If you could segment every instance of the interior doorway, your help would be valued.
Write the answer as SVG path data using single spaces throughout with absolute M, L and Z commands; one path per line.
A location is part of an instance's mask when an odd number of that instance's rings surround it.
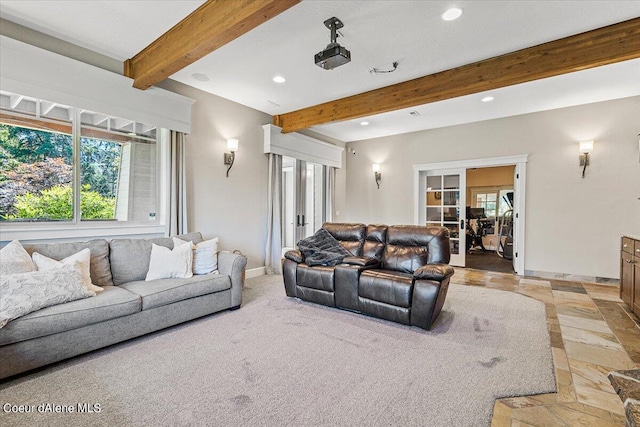
M 293 249 L 299 240 L 310 236 L 321 227 L 324 222 L 331 218 L 327 214 L 330 195 L 328 182 L 329 176 L 328 168 L 322 165 L 289 157 L 283 156 L 282 171 L 282 230 L 283 254 L 288 250 Z
M 476 241 L 494 248 L 497 257 L 508 260 L 512 265 L 512 271 L 523 276 L 525 269 L 525 210 L 526 184 L 526 167 L 528 155 L 442 162 L 414 165 L 414 224 L 426 225 L 440 221 L 441 225 L 450 229 L 452 250 L 451 265 L 465 267 L 471 255 L 467 253 L 467 249 L 471 250 L 476 236 L 468 234 L 472 219 L 476 219 L 474 227 L 480 225 L 487 228 L 487 232 Z M 467 172 L 483 168 L 505 167 L 510 167 L 502 171 L 513 175 L 512 185 L 473 185 L 472 189 L 468 189 Z M 433 186 L 436 180 L 434 176 L 441 176 L 442 189 L 439 200 L 443 200 L 444 192 L 450 190 L 457 198 L 448 198 L 439 205 L 435 201 L 438 190 Z M 459 187 L 451 187 L 450 182 L 444 183 L 444 177 L 454 175 L 459 176 Z M 484 209 L 484 213 L 475 218 L 477 213 L 482 213 L 477 209 Z M 487 211 L 493 214 L 493 221 L 487 215 Z M 484 219 L 486 224 L 479 224 L 479 219 Z M 454 226 L 454 216 L 459 226 Z M 485 253 L 491 253 L 485 245 Z M 489 267 L 489 262 L 484 262 L 485 266 Z M 494 229 L 488 234 L 491 225 Z M 499 203 L 505 197 L 504 204 Z
M 479 168 L 471 168 L 466 170 L 466 208 L 467 214 L 465 267 L 488 271 L 514 273 L 513 261 L 514 257 L 513 244 L 513 204 L 515 196 L 514 184 L 515 178 L 515 165 L 500 166 Z

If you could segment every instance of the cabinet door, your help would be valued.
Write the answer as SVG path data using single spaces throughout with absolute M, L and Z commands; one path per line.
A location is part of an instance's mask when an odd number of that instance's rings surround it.
M 630 254 L 634 254 L 634 240 L 627 237 L 622 237 L 622 243 L 621 250 Z
M 620 294 L 620 298 L 631 308 L 633 308 L 632 304 L 633 298 L 634 265 L 633 261 L 634 259 L 633 255 L 623 251 L 621 254 L 621 273 Z M 639 299 L 637 303 L 640 303 Z M 638 286 L 639 290 L 640 286 Z

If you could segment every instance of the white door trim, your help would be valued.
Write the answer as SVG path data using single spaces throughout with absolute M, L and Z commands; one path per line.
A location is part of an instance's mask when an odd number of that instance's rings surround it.
M 418 164 L 413 165 L 414 171 L 430 170 L 435 169 L 466 168 L 502 166 L 512 165 L 520 163 L 526 163 L 528 160 L 528 154 L 519 155 L 477 159 L 461 160 L 446 162 L 441 162 Z
M 514 188 L 516 195 L 514 210 L 514 221 L 517 221 L 515 241 L 516 246 L 514 249 L 514 267 L 516 274 L 524 275 L 525 267 L 525 210 L 526 188 L 526 165 L 528 161 L 528 154 L 519 155 L 478 159 L 461 160 L 446 162 L 439 162 L 419 164 L 413 165 L 414 173 L 414 223 L 419 225 L 420 193 L 420 172 L 438 169 L 448 169 L 471 168 L 516 165 L 519 177 L 514 184 Z

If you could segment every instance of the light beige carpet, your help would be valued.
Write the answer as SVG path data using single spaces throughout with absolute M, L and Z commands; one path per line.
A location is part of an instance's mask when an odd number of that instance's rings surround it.
M 555 392 L 553 367 L 543 304 L 522 295 L 480 288 L 452 285 L 443 311 L 433 330 L 429 332 L 285 297 L 281 276 L 265 276 L 249 280 L 244 291 L 245 302 L 240 310 L 217 314 L 67 361 L 0 385 L 0 404 L 21 405 L 54 404 L 58 405 L 99 404 L 100 413 L 66 413 L 25 414 L 0 412 L 0 426 L 40 425 L 65 426 L 175 426 L 186 425 L 219 426 L 390 425 L 409 426 L 489 426 L 494 399 L 501 397 Z

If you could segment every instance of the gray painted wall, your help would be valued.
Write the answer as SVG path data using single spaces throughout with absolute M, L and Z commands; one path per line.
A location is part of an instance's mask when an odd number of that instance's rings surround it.
M 248 269 L 264 266 L 266 234 L 268 157 L 263 152 L 263 134 L 262 125 L 272 123 L 271 116 L 222 98 L 168 79 L 160 85 L 165 89 L 184 95 L 196 100 L 192 108 L 192 130 L 186 141 L 186 157 L 189 230 L 201 231 L 205 238 L 219 237 L 219 249 L 232 251 L 237 249 L 248 256 Z M 227 179 L 223 159 L 227 138 L 239 138 L 239 145 L 234 164 Z
M 640 235 L 640 168 L 638 138 L 640 131 L 640 96 L 623 99 L 450 127 L 349 143 L 347 144 L 346 195 L 347 206 L 343 220 L 366 223 L 412 224 L 414 211 L 413 164 L 528 154 L 526 198 L 526 248 L 525 269 L 530 270 L 615 278 L 619 277 L 620 236 L 626 233 Z M 595 139 L 591 162 L 582 180 L 579 164 L 578 140 Z M 382 181 L 380 190 L 376 190 L 371 163 L 381 163 Z

